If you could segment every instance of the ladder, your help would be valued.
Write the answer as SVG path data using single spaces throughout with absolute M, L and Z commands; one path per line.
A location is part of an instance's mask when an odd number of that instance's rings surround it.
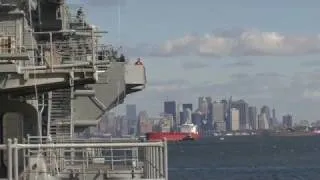
M 53 91 L 52 92 L 51 108 L 50 125 L 50 134 L 53 140 L 55 141 L 59 141 L 63 142 L 63 141 L 71 138 L 71 89 L 61 89 Z

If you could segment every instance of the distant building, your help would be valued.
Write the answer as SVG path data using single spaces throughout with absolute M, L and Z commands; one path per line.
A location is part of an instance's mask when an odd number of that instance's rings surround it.
M 205 97 L 199 97 L 198 102 L 198 109 L 201 113 L 206 114 L 207 114 L 208 106 L 208 105 L 207 101 Z
M 292 128 L 293 127 L 293 123 L 292 116 L 288 114 L 288 115 L 283 116 L 282 121 L 283 127 L 286 128 Z
M 118 120 L 120 123 L 120 131 L 118 135 L 118 136 L 127 135 L 129 134 L 128 121 L 128 119 L 124 116 L 120 116 L 118 119 Z
M 180 113 L 179 111 L 180 117 L 180 122 L 182 125 L 185 121 L 186 123 L 186 116 L 185 118 L 184 113 L 182 110 Z
M 233 101 L 231 105 L 231 108 L 235 108 L 239 110 L 240 112 L 240 130 L 244 130 L 249 129 L 248 107 L 248 103 L 247 103 L 243 100 L 239 100 L 237 101 Z
M 257 108 L 255 106 L 251 106 L 248 108 L 249 124 L 249 129 L 257 130 L 258 128 L 257 112 Z
M 188 108 L 186 109 L 184 109 L 184 116 L 186 121 L 183 123 L 192 123 L 192 113 L 190 109 Z
M 269 127 L 273 128 L 274 125 L 272 120 L 270 112 L 270 108 L 268 106 L 264 105 L 263 107 L 262 105 L 261 112 L 259 113 L 267 115 L 266 116 L 266 117 Z
M 177 105 L 175 101 L 165 101 L 164 104 L 164 113 L 167 115 L 172 115 L 173 119 L 173 123 L 174 125 L 173 124 L 174 128 L 173 126 L 174 129 L 177 128 L 178 124 L 177 117 Z
M 163 115 L 161 118 L 161 119 L 159 123 L 159 128 L 161 132 L 170 132 L 173 128 L 172 129 L 173 125 L 173 116 L 171 115 Z
M 193 113 L 192 114 L 192 123 L 198 126 L 199 127 L 203 126 L 202 125 L 202 114 L 199 112 L 195 112 Z
M 233 107 L 230 111 L 231 117 L 231 129 L 232 131 L 236 131 L 240 129 L 240 111 L 238 109 L 234 108 Z
M 138 128 L 137 132 L 139 135 L 143 135 L 148 132 L 151 132 L 152 130 L 153 125 L 151 121 L 149 120 L 148 115 L 146 111 L 141 111 L 138 116 L 138 125 L 137 130 Z
M 215 101 L 213 104 L 213 119 L 214 123 L 216 126 L 216 130 L 219 131 L 226 131 L 226 116 L 225 109 L 226 107 L 224 102 L 220 101 Z
M 127 105 L 126 106 L 126 118 L 128 122 L 128 126 L 129 134 L 136 134 L 137 122 L 137 112 L 136 105 L 134 104 L 129 104 Z
M 258 117 L 258 128 L 261 129 L 269 129 L 269 123 L 267 118 L 267 114 L 265 113 L 260 113 Z
M 182 110 L 187 109 L 191 109 L 189 110 L 193 111 L 193 105 L 190 103 L 186 104 L 182 104 Z
M 274 126 L 278 125 L 278 121 L 276 117 L 276 111 L 274 107 L 272 110 L 272 121 Z

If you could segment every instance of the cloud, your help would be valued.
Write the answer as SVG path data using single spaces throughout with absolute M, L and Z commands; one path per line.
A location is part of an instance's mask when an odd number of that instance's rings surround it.
M 302 62 L 299 64 L 302 66 L 310 67 L 311 66 L 320 66 L 320 60 L 312 60 L 308 61 Z
M 188 61 L 186 62 L 184 61 L 182 63 L 181 62 L 182 68 L 187 69 L 198 69 L 205 68 L 211 65 L 209 64 L 204 62 L 198 61 Z
M 224 65 L 224 67 L 228 68 L 232 68 L 245 67 L 250 67 L 254 66 L 253 62 L 249 60 L 237 60 L 237 61 L 230 63 Z
M 125 6 L 126 2 L 126 0 L 81 0 L 81 2 L 85 4 L 90 6 L 101 7 L 117 6 L 121 5 L 119 6 Z
M 147 91 L 163 92 L 179 90 L 186 89 L 189 87 L 190 87 L 190 85 L 189 81 L 181 79 L 175 79 L 171 80 L 164 80 L 152 81 L 148 83 L 148 86 Z
M 301 55 L 311 53 L 320 53 L 320 40 L 319 35 L 308 36 L 285 34 L 277 32 L 265 32 L 253 29 L 246 30 L 240 29 L 235 30 L 220 31 L 201 35 L 188 34 L 179 38 L 166 41 L 164 44 L 157 46 L 153 46 L 152 50 L 148 49 L 149 55 L 160 56 L 179 56 L 192 55 L 218 57 L 231 56 L 280 56 Z

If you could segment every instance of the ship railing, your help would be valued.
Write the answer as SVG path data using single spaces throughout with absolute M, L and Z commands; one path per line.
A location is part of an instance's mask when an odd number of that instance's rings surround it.
M 0 63 L 14 63 L 23 60 L 28 60 L 28 54 L 26 49 L 22 44 L 22 40 L 21 36 L 18 36 L 17 31 L 17 26 L 15 25 L 11 25 L 11 23 L 7 22 L 0 22 Z
M 53 71 L 54 69 L 62 71 L 66 69 L 85 69 L 90 71 L 94 71 L 94 69 L 108 68 L 110 61 L 111 61 L 119 57 L 114 57 L 110 47 L 107 51 L 99 51 L 111 46 L 99 44 L 98 41 L 100 34 L 106 32 L 93 30 L 86 30 L 83 35 L 83 31 L 72 30 L 45 32 L 23 32 L 24 36 L 29 37 L 27 44 L 22 44 L 22 36 L 16 33 L 17 26 L 13 25 L 9 25 L 6 23 L 0 22 L 0 63 L 16 64 L 18 67 L 17 69 L 22 73 L 29 70 L 43 70 L 50 69 Z M 68 34 L 73 38 L 63 41 L 55 41 L 52 36 Z M 49 40 L 36 42 L 33 38 L 35 36 L 41 36 L 49 38 Z M 105 53 L 101 56 L 101 52 Z M 78 36 L 84 36 L 81 38 Z
M 19 173 L 20 171 L 19 162 L 23 157 L 24 163 L 24 177 L 33 177 L 39 174 L 43 177 L 46 175 L 52 175 L 52 169 L 49 167 L 44 167 L 43 160 L 46 156 L 50 156 L 50 152 L 59 149 L 75 149 L 76 157 L 84 157 L 86 161 L 80 158 L 81 166 L 77 166 L 75 162 L 80 159 L 74 159 L 70 170 L 81 170 L 78 173 L 84 174 L 92 172 L 91 170 L 96 168 L 99 172 L 103 171 L 102 175 L 112 176 L 112 173 L 119 173 L 120 169 L 116 172 L 111 169 L 108 165 L 110 160 L 114 162 L 131 162 L 131 171 L 123 171 L 123 173 L 133 172 L 132 176 L 142 173 L 142 179 L 168 179 L 168 169 L 167 144 L 166 140 L 157 142 L 124 143 L 69 143 L 55 144 L 51 143 L 45 144 L 19 144 L 17 139 L 15 138 L 12 144 L 12 139 L 8 139 L 6 144 L 0 145 L 0 149 L 5 150 L 7 157 L 7 168 L 8 180 L 18 180 L 20 177 Z M 120 153 L 124 150 L 132 150 L 132 148 L 137 148 L 143 150 L 143 166 L 143 170 L 139 171 L 138 166 L 139 165 L 136 159 L 137 153 L 124 159 L 122 155 L 102 155 L 102 157 L 91 153 L 93 152 L 103 154 L 102 150 L 111 148 L 117 150 L 118 148 Z M 31 149 L 38 149 L 39 153 L 37 156 L 33 156 L 29 155 L 21 157 L 19 154 L 22 150 L 24 152 Z M 65 159 L 67 162 L 71 156 L 66 153 L 61 157 L 57 156 L 56 158 Z M 66 169 L 59 169 L 61 173 L 67 173 L 70 171 L 65 171 L 69 166 L 65 166 Z M 84 155 L 80 156 L 78 152 L 82 153 Z M 116 154 L 116 151 L 110 151 Z M 137 152 L 133 151 L 131 152 L 135 153 Z

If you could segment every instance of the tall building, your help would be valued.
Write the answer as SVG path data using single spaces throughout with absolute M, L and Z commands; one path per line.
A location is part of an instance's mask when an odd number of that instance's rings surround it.
M 128 123 L 128 119 L 125 117 L 121 117 L 120 120 L 121 124 L 120 128 L 121 130 L 120 135 L 128 135 L 129 131 Z
M 176 129 L 178 125 L 177 116 L 177 105 L 175 101 L 165 101 L 164 104 L 164 113 L 168 115 L 172 115 L 173 119 L 173 128 Z
M 130 134 L 136 134 L 137 122 L 137 112 L 136 105 L 134 104 L 129 104 L 127 105 L 126 106 L 126 118 L 128 122 L 129 135 Z
M 268 120 L 267 115 L 266 113 L 260 113 L 258 117 L 258 128 L 261 129 L 269 129 L 269 124 Z
M 272 110 L 272 119 L 273 125 L 277 125 L 278 124 L 276 116 L 276 111 L 274 107 Z
M 248 111 L 248 103 L 247 103 L 243 100 L 239 100 L 237 101 L 233 101 L 231 107 L 231 108 L 235 108 L 239 110 L 240 114 L 240 130 L 244 130 L 249 129 Z
M 127 119 L 132 120 L 136 120 L 137 118 L 137 114 L 136 105 L 134 104 L 127 104 L 126 107 L 126 115 Z
M 249 124 L 249 128 L 254 130 L 258 129 L 257 114 L 257 108 L 255 106 L 251 106 L 248 108 Z
M 199 97 L 198 101 L 198 105 L 200 107 L 198 108 L 201 113 L 207 114 L 208 106 L 208 105 L 207 101 L 205 97 Z
M 183 110 L 188 108 L 189 109 L 192 111 L 193 111 L 193 105 L 190 103 L 186 103 L 188 104 L 182 104 L 182 108 Z
M 159 128 L 161 132 L 170 132 L 172 130 L 173 120 L 173 116 L 171 115 L 163 115 L 161 118 L 159 125 Z
M 232 95 L 227 102 L 225 99 L 226 105 L 226 110 L 225 108 L 226 113 L 225 111 L 226 115 L 225 115 L 226 117 L 226 130 L 228 131 L 232 130 L 232 118 L 231 111 L 232 107 L 231 109 L 232 99 Z
M 215 101 L 213 104 L 213 119 L 214 123 L 216 126 L 216 130 L 219 131 L 226 131 L 226 127 L 225 116 L 226 118 L 225 109 L 226 107 L 224 102 L 220 101 Z
M 202 114 L 199 112 L 195 112 L 193 113 L 192 114 L 192 123 L 198 126 L 199 127 L 201 127 L 202 123 Z
M 282 121 L 283 127 L 286 128 L 292 128 L 293 124 L 292 116 L 288 114 L 288 115 L 283 116 Z
M 142 135 L 143 135 L 148 132 L 151 132 L 152 130 L 152 122 L 149 121 L 148 115 L 146 111 L 141 111 L 138 116 L 138 121 L 137 134 Z
M 192 113 L 190 109 L 188 108 L 186 109 L 184 109 L 184 116 L 186 121 L 183 123 L 192 123 Z
M 231 130 L 234 131 L 239 130 L 240 126 L 240 111 L 238 109 L 234 108 L 233 107 L 230 111 L 231 117 L 230 115 L 231 119 L 230 117 L 231 121 Z
M 269 127 L 271 127 L 272 129 L 273 125 L 273 124 L 270 112 L 270 108 L 268 106 L 264 105 L 263 107 L 262 105 L 261 112 L 259 113 L 264 114 L 266 115 L 266 117 Z
M 184 114 L 184 111 L 180 111 L 182 112 L 179 112 L 180 116 L 180 123 L 183 124 L 186 122 L 186 118 Z

